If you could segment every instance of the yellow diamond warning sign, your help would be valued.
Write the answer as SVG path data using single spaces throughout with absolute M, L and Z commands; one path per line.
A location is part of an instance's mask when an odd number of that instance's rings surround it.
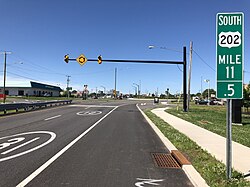
M 87 59 L 82 53 L 76 60 L 80 65 L 84 65 L 87 61 Z

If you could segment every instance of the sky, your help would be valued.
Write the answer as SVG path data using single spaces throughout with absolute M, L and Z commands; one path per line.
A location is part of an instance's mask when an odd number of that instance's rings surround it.
M 64 55 L 68 53 L 70 58 L 77 58 L 81 53 L 90 59 L 96 59 L 100 55 L 105 59 L 123 59 L 183 61 L 183 47 L 187 46 L 187 54 L 190 50 L 190 42 L 193 41 L 193 58 L 191 82 L 191 93 L 196 93 L 208 88 L 208 83 L 203 80 L 210 79 L 210 88 L 216 89 L 216 14 L 220 12 L 243 12 L 245 21 L 244 39 L 244 83 L 250 83 L 250 29 L 249 25 L 250 19 L 250 0 L 244 0 L 188 0 L 177 0 L 173 1 L 167 0 L 128 0 L 124 1 L 110 0 L 69 0 L 0 0 L 1 9 L 0 14 L 0 52 L 8 51 L 12 53 L 7 55 L 7 73 L 6 86 L 29 86 L 29 80 L 59 86 L 65 89 L 67 84 L 67 75 L 70 76 L 69 86 L 76 90 L 83 90 L 83 85 L 87 84 L 90 91 L 101 90 L 109 90 L 114 89 L 114 72 L 117 67 L 117 89 L 123 93 L 135 93 L 135 84 L 141 84 L 141 93 L 155 93 L 158 88 L 158 93 L 164 93 L 168 87 L 171 94 L 182 92 L 182 65 L 142 64 L 120 63 L 112 63 L 104 62 L 100 65 L 96 62 L 87 62 L 82 66 L 75 61 L 70 61 L 67 65 L 64 61 Z M 0 53 L 0 85 L 3 86 L 3 73 L 4 55 Z M 154 49 L 149 49 L 148 45 L 154 45 Z M 189 54 L 187 58 L 189 64 Z

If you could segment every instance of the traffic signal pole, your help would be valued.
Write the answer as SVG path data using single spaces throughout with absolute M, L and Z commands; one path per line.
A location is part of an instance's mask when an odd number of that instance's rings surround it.
M 133 60 L 115 59 L 107 59 L 103 60 L 101 56 L 98 57 L 98 59 L 88 59 L 86 60 L 92 62 L 96 62 L 96 61 L 100 64 L 103 62 L 123 63 L 133 63 L 150 64 L 182 64 L 183 66 L 183 111 L 186 112 L 187 112 L 187 68 L 186 47 L 183 47 L 183 61 L 163 61 L 145 60 Z M 68 55 L 66 55 L 64 56 L 64 60 L 67 64 L 70 61 L 77 61 L 77 59 L 70 59 Z
M 187 112 L 187 79 L 186 81 L 187 77 L 187 63 L 186 58 L 187 60 L 186 55 L 186 47 L 183 47 L 183 111 L 186 112 Z

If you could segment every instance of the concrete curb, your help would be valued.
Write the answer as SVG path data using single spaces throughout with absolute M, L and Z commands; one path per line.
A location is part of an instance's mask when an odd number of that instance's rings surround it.
M 184 172 L 185 172 L 187 176 L 195 187 L 208 187 L 207 183 L 206 182 L 196 170 L 192 165 L 183 165 L 182 168 Z M 138 109 L 144 117 L 155 132 L 159 137 L 163 143 L 169 150 L 171 153 L 172 151 L 173 150 L 177 150 L 177 149 L 164 135 L 157 127 L 146 115 L 139 107 L 138 104 L 136 105 Z

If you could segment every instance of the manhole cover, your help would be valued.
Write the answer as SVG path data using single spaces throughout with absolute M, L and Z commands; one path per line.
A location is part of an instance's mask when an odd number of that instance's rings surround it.
M 156 166 L 162 168 L 181 168 L 178 163 L 172 156 L 171 154 L 161 153 L 151 153 L 151 155 L 153 159 Z

